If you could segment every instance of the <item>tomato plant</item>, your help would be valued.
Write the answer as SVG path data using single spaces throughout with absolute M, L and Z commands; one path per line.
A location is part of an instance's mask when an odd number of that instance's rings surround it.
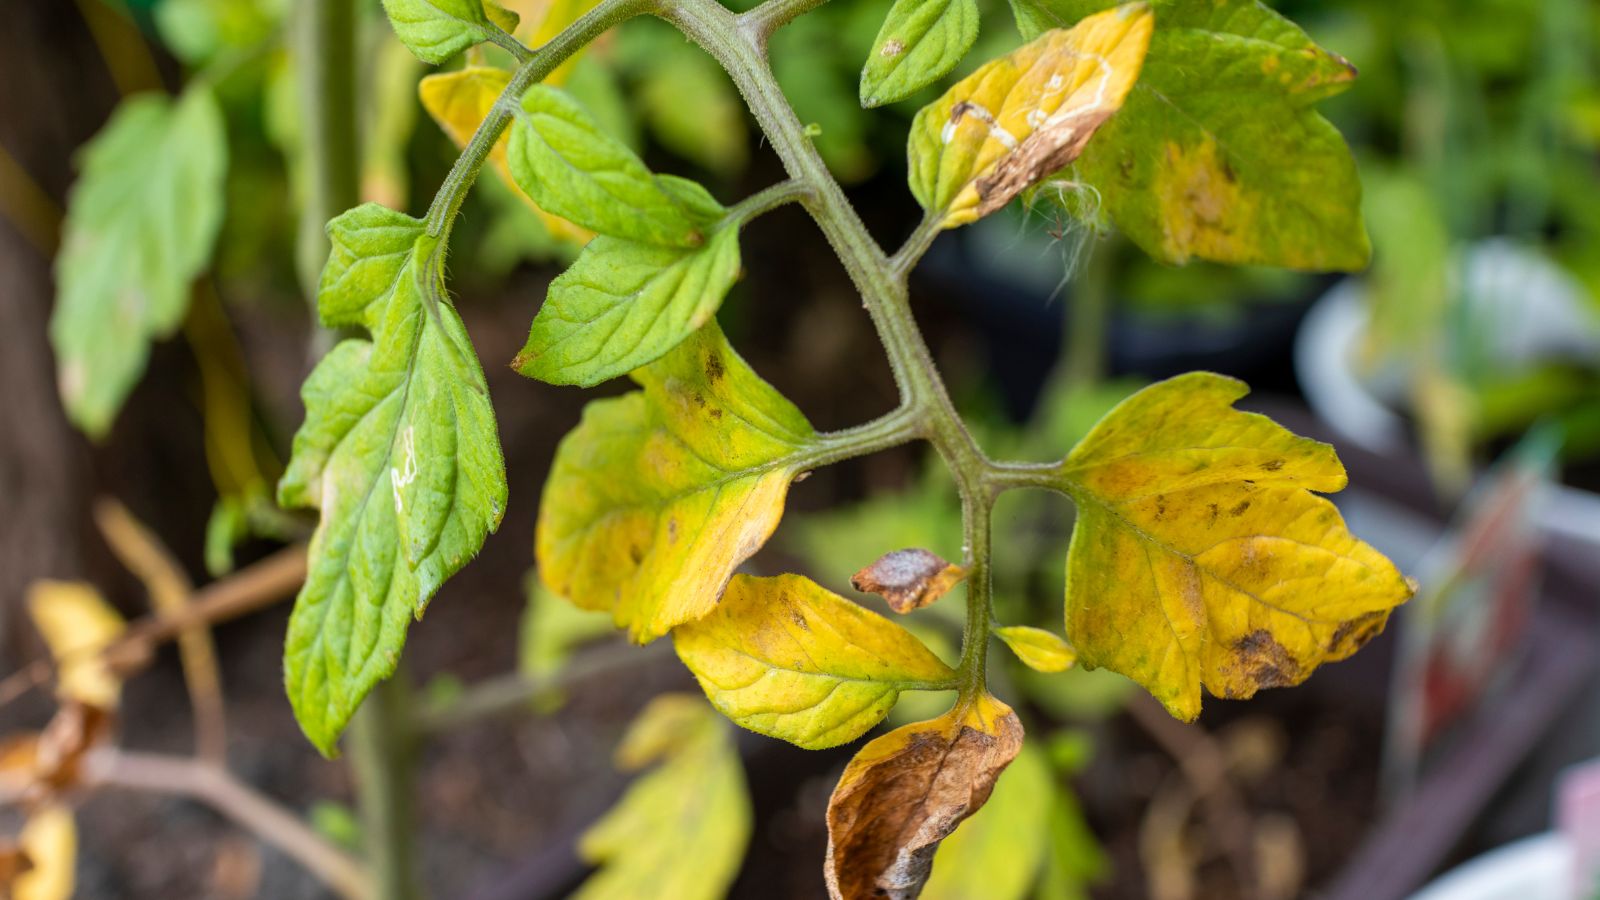
M 607 615 L 639 645 L 668 638 L 717 711 L 744 728 L 814 750 L 856 741 L 878 726 L 907 691 L 954 694 L 948 710 L 871 739 L 847 766 L 828 806 L 827 884 L 835 897 L 916 896 L 928 881 L 937 847 L 984 804 L 1015 760 L 1020 784 L 1044 781 L 1018 715 L 988 687 L 988 652 L 996 641 L 1039 672 L 1102 667 L 1129 677 L 1184 722 L 1198 717 L 1204 692 L 1232 699 L 1305 681 L 1320 664 L 1347 658 L 1377 633 L 1413 588 L 1389 560 L 1350 533 L 1327 495 L 1346 486 L 1334 449 L 1234 407 L 1248 388 L 1228 377 L 1197 371 L 1139 389 L 1047 464 L 992 458 L 957 411 L 915 321 L 907 278 L 937 238 L 1022 200 L 1048 204 L 1092 190 L 1106 219 L 1159 262 L 1196 260 L 1308 270 L 1357 270 L 1369 257 L 1352 154 L 1314 105 L 1347 86 L 1355 70 L 1288 20 L 1253 0 L 1011 0 L 1023 44 L 978 65 L 914 115 L 906 142 L 910 187 L 924 218 L 892 253 L 868 232 L 773 73 L 769 41 L 821 0 L 769 0 L 739 13 L 711 0 L 614 0 L 556 5 L 533 30 L 491 0 L 383 0 L 394 34 L 420 61 L 437 66 L 466 53 L 468 65 L 422 79 L 421 102 L 462 150 L 421 218 L 377 203 L 353 204 L 348 59 L 310 86 L 319 155 L 308 161 L 327 220 L 325 245 L 311 232 L 319 321 L 336 336 L 303 385 L 305 412 L 275 498 L 319 515 L 284 645 L 284 684 L 300 728 L 328 756 L 361 708 L 384 716 L 376 688 L 397 671 L 408 632 L 443 583 L 470 562 L 507 513 L 507 469 L 480 359 L 447 292 L 446 267 L 459 210 L 486 166 L 515 188 L 551 233 L 583 247 L 549 289 L 511 366 L 531 379 L 586 388 L 627 376 L 636 389 L 591 402 L 557 451 L 538 510 L 536 568 L 549 597 Z M 210 85 L 197 80 L 178 99 L 129 102 L 89 152 L 71 208 L 53 333 L 66 406 L 85 431 L 103 434 L 140 370 L 150 341 L 175 329 L 218 232 L 220 180 L 227 153 Z M 789 203 L 810 213 L 859 292 L 900 390 L 897 407 L 856 427 L 822 432 L 738 355 L 715 316 L 744 267 L 775 262 L 741 257 L 741 228 Z M 656 766 L 584 840 L 584 853 L 601 865 L 585 896 L 716 896 L 733 876 L 750 819 L 730 734 L 697 701 L 670 695 L 654 702 L 623 742 L 624 768 Z M 851 582 L 909 617 L 961 586 L 966 609 L 958 659 L 950 665 L 909 629 L 795 573 L 761 578 L 738 571 L 778 527 L 789 486 L 813 470 L 913 442 L 927 442 L 945 466 L 961 511 L 961 547 L 877 547 Z M 672 25 L 725 72 L 789 177 L 732 203 L 690 179 L 656 172 L 564 83 L 584 49 L 620 23 L 646 15 Z M 1004 492 L 1052 491 L 1075 504 L 1060 632 L 995 618 L 991 511 Z M 976 45 L 979 13 L 975 0 L 895 0 L 862 66 L 858 98 L 865 109 L 903 101 L 945 80 Z M 700 126 L 708 148 L 725 140 L 713 115 Z M 360 741 L 382 755 L 383 726 Z M 1057 821 L 1043 796 L 1037 818 Z

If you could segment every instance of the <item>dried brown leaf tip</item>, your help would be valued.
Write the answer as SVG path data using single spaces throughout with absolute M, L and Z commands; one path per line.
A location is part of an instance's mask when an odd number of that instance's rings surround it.
M 851 577 L 851 585 L 859 591 L 882 595 L 895 612 L 903 614 L 933 603 L 966 577 L 964 569 L 925 549 L 913 548 L 889 552 Z
M 833 900 L 860 900 L 864 898 L 916 898 L 930 875 L 937 845 L 986 802 L 1000 774 L 1018 753 L 1024 733 L 1016 714 L 1004 703 L 986 694 L 937 719 L 905 726 L 868 743 L 847 767 L 831 799 L 827 816 L 830 837 L 824 874 Z

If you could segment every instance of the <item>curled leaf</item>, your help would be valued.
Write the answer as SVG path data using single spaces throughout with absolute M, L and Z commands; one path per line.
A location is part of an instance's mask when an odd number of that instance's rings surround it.
M 966 577 L 966 570 L 921 547 L 889 552 L 851 577 L 851 585 L 858 591 L 882 595 L 895 612 L 904 614 L 933 603 Z
M 676 652 L 697 678 L 717 709 L 741 726 L 814 750 L 852 741 L 884 719 L 902 690 L 948 686 L 955 673 L 906 630 L 796 574 L 763 579 L 738 574 L 732 579 L 721 601 L 709 615 L 674 629 Z
M 93 587 L 85 583 L 40 580 L 30 585 L 27 600 L 30 617 L 47 644 L 56 666 L 58 693 L 62 698 L 105 711 L 115 710 L 118 705 L 121 683 L 101 654 L 127 627 L 120 614 L 107 603 Z
M 490 39 L 491 29 L 501 27 L 497 23 L 515 24 L 515 16 L 485 0 L 382 0 L 382 4 L 396 35 L 420 60 L 437 66 L 465 49 Z
M 661 359 L 632 373 L 643 390 L 590 403 L 580 424 L 560 443 L 540 506 L 536 540 L 539 573 L 553 592 L 584 608 L 607 611 L 641 643 L 712 611 L 738 564 L 756 552 L 777 525 L 789 484 L 808 466 L 819 439 L 801 412 L 763 380 L 735 353 L 713 320 Z
M 1261 688 L 1299 684 L 1322 662 L 1344 659 L 1381 631 L 1391 610 L 1411 596 L 1412 587 L 1388 559 L 1350 534 L 1334 505 L 1313 493 L 1342 490 L 1347 477 L 1331 446 L 1295 435 L 1261 415 L 1240 412 L 1230 406 L 1249 390 L 1237 380 L 1209 373 L 1191 373 L 1150 386 L 1126 400 L 1104 418 L 1067 457 L 1059 474 L 1079 509 L 1069 552 L 1066 601 L 1067 634 L 1085 666 L 1105 666 L 1142 684 L 1178 719 L 1193 720 L 1200 711 L 1202 685 L 1218 697 L 1247 698 Z
M 1051 30 L 1008 55 L 987 63 L 918 113 L 912 127 L 909 146 L 910 184 L 919 202 L 947 228 L 969 223 L 1006 205 L 1013 197 L 1074 161 L 1094 134 L 1119 108 L 1140 72 L 1155 20 L 1145 3 L 1134 3 L 1087 17 L 1069 30 Z
M 934 720 L 905 726 L 868 743 L 847 766 L 827 808 L 829 836 L 825 875 L 831 896 L 837 900 L 877 897 L 914 899 L 928 878 L 938 844 L 986 802 L 998 777 L 1020 750 L 1024 731 L 1014 712 L 1002 702 L 986 694 Z
M 1049 673 L 1061 672 L 1071 668 L 1078 658 L 1075 650 L 1062 638 L 1048 631 L 1028 626 L 1005 626 L 995 629 L 995 633 L 1017 656 L 1024 664 L 1037 671 Z

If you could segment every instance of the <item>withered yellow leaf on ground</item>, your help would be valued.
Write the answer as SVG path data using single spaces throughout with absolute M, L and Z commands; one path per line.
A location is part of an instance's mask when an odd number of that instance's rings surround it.
M 742 767 L 730 728 L 699 698 L 682 694 L 665 694 L 654 699 L 632 724 L 616 754 L 618 768 L 632 772 L 656 765 L 633 783 L 620 801 L 579 839 L 579 855 L 600 868 L 572 895 L 577 900 L 633 900 L 644 896 L 682 900 L 720 900 L 739 869 L 751 829 L 752 813 Z
M 94 588 L 86 583 L 39 580 L 30 585 L 27 598 L 29 614 L 46 643 L 57 668 L 58 695 L 101 710 L 113 710 L 118 706 L 121 684 L 101 655 L 101 651 L 115 640 L 127 627 L 120 614 L 108 604 Z
M 763 380 L 736 354 L 713 321 L 657 361 L 631 373 L 643 390 L 590 403 L 580 424 L 560 444 L 542 498 L 536 540 L 539 573 L 553 592 L 584 608 L 609 611 L 637 642 L 648 642 L 711 611 L 737 566 L 759 549 L 779 522 L 789 483 L 812 465 L 821 441 L 801 412 Z
M 470 66 L 459 70 L 432 74 L 419 81 L 418 92 L 423 107 L 458 148 L 464 148 L 510 82 L 510 72 L 487 66 Z M 517 186 L 509 168 L 508 151 L 510 128 L 495 142 L 488 159 L 496 174 L 533 209 L 553 237 L 581 245 L 593 238 L 594 233 L 542 209 Z
M 716 708 L 742 727 L 810 749 L 831 747 L 857 738 L 886 717 L 902 690 L 950 688 L 955 673 L 904 628 L 795 574 L 762 579 L 738 574 L 730 582 L 721 603 L 707 616 L 674 629 L 676 652 L 695 675 Z
M 1024 731 L 1015 713 L 998 699 L 985 695 L 960 705 L 939 719 L 907 725 L 869 742 L 847 766 L 830 800 L 827 817 L 829 834 L 825 876 L 831 896 L 837 900 L 883 897 L 908 899 L 916 897 L 929 876 L 937 847 L 961 822 L 985 804 L 999 776 L 1020 750 Z
M 1140 73 L 1155 21 L 1147 5 L 1137 2 L 1088 16 L 1069 30 L 1052 29 L 1012 53 L 985 64 L 916 115 L 909 139 L 910 185 L 919 203 L 947 229 L 967 224 L 1000 209 L 1015 196 L 1076 160 L 1098 128 L 1116 113 Z
M 1076 663 L 1077 655 L 1073 648 L 1059 636 L 1046 630 L 1028 626 L 1004 626 L 995 629 L 995 633 L 1015 654 L 1024 664 L 1037 671 L 1051 673 L 1066 671 Z
M 851 584 L 857 591 L 880 594 L 895 612 L 905 614 L 934 602 L 965 578 L 966 570 L 921 547 L 889 552 L 851 577 Z
M 68 900 L 74 893 L 77 850 L 77 832 L 72 812 L 66 805 L 48 804 L 31 812 L 19 838 L 20 849 L 29 867 L 20 873 L 10 885 L 0 885 L 0 893 L 15 900 Z
M 1237 411 L 1231 405 L 1249 391 L 1241 381 L 1200 371 L 1157 383 L 1130 397 L 1105 417 L 1066 458 L 1059 471 L 1062 485 L 1077 503 L 1078 517 L 1069 552 L 1066 597 L 1066 633 L 1086 667 L 1107 667 L 1142 684 L 1178 719 L 1193 720 L 1200 711 L 1202 685 L 1217 697 L 1248 698 L 1260 688 L 1299 684 L 1322 662 L 1344 659 L 1382 630 L 1391 610 L 1412 595 L 1408 582 L 1387 558 L 1350 534 L 1334 504 L 1312 492 L 1338 492 L 1347 478 L 1331 446 L 1295 435 L 1264 416 Z

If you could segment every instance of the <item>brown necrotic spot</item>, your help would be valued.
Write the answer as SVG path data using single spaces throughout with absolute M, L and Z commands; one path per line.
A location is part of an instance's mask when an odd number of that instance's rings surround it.
M 1244 636 L 1234 643 L 1233 649 L 1245 675 L 1256 688 L 1268 688 L 1294 685 L 1303 680 L 1300 665 L 1268 630 L 1258 629 Z

